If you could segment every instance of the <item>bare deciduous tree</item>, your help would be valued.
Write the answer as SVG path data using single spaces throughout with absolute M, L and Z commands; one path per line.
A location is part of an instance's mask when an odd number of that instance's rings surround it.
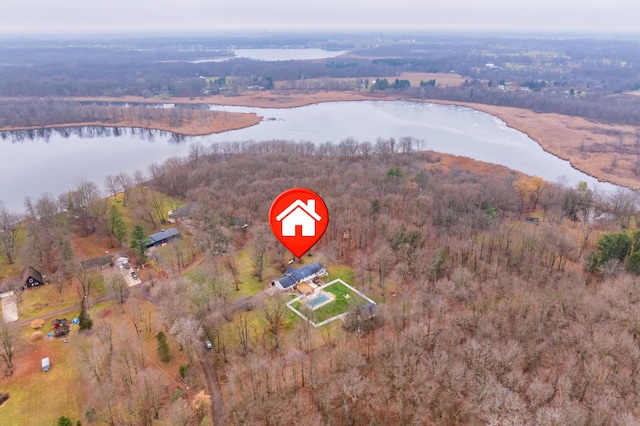
M 387 244 L 383 244 L 378 246 L 378 250 L 374 254 L 374 259 L 379 277 L 379 282 L 380 288 L 384 288 L 385 278 L 392 268 L 394 264 L 395 260 L 395 256 L 393 252 Z
M 236 319 L 235 323 L 235 333 L 239 343 L 240 350 L 243 356 L 246 356 L 249 350 L 250 340 L 249 317 L 246 312 L 241 312 Z
M 177 318 L 170 330 L 170 333 L 175 336 L 176 339 L 180 345 L 180 350 L 186 349 L 189 355 L 195 345 L 202 339 L 204 332 L 199 322 L 195 318 L 187 316 L 182 316 Z
M 84 294 L 82 295 L 87 299 L 90 295 L 90 291 L 93 286 L 98 283 L 101 278 L 95 271 L 87 269 L 80 267 L 76 273 L 76 277 L 80 283 Z
M 13 359 L 18 341 L 18 334 L 15 325 L 4 321 L 4 319 L 0 319 L 0 355 L 6 363 L 8 368 L 13 368 Z
M 104 184 L 106 188 L 114 198 L 115 198 L 119 191 L 118 192 L 119 186 L 116 177 L 112 175 L 106 175 Z
M 134 185 L 134 181 L 128 174 L 124 173 L 119 173 L 115 178 L 115 180 L 119 186 L 122 190 L 123 194 L 123 207 L 127 207 L 130 199 L 131 191 Z
M 121 306 L 122 311 L 124 312 L 124 303 L 128 296 L 130 292 L 129 287 L 126 281 L 122 275 L 118 272 L 117 272 L 107 277 L 106 281 L 106 285 L 109 292 L 115 296 L 117 301 Z
M 255 230 L 252 242 L 252 246 L 251 257 L 254 263 L 255 276 L 258 278 L 258 281 L 262 282 L 266 259 L 267 251 L 269 244 L 269 237 L 271 233 L 265 225 L 261 225 Z
M 13 257 L 16 247 L 16 242 L 20 227 L 20 216 L 7 210 L 2 202 L 0 202 L 0 253 L 6 256 L 8 263 L 13 265 L 14 261 Z
M 286 309 L 285 300 L 277 296 L 272 299 L 265 301 L 262 310 L 263 317 L 266 322 L 266 332 L 273 337 L 275 349 L 280 348 L 280 335 L 281 331 L 284 326 L 284 316 Z

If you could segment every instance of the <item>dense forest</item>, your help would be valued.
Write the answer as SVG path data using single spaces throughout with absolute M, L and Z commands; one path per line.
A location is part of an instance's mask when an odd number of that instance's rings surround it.
M 211 401 L 214 420 L 229 424 L 281 424 L 304 418 L 304 424 L 589 424 L 626 423 L 640 415 L 636 378 L 640 349 L 637 344 L 639 289 L 621 242 L 618 251 L 606 250 L 617 235 L 633 224 L 638 207 L 628 193 L 596 194 L 585 185 L 566 187 L 500 169 L 496 174 L 476 173 L 457 167 L 433 152 L 414 152 L 418 142 L 410 137 L 363 143 L 351 140 L 317 146 L 279 141 L 192 146 L 190 157 L 151 165 L 147 174 L 109 176 L 107 183 L 113 193 L 123 194 L 123 206 L 138 226 L 162 226 L 164 208 L 153 189 L 200 205 L 184 229 L 188 238 L 156 258 L 170 275 L 156 278 L 150 297 L 159 308 L 154 327 L 176 337 L 191 359 L 183 379 L 197 391 L 206 388 L 192 366 L 204 335 L 213 342 L 213 373 L 218 384 Z M 240 257 L 249 256 L 254 274 L 267 282 L 287 266 L 288 255 L 267 229 L 268 208 L 278 192 L 296 186 L 311 188 L 323 197 L 331 213 L 328 231 L 312 251 L 312 260 L 321 261 L 378 302 L 378 309 L 370 316 L 353 310 L 343 323 L 315 328 L 289 314 L 285 295 L 258 293 L 242 302 L 230 302 L 235 289 L 244 287 L 237 268 Z M 119 424 L 151 424 L 156 417 L 168 424 L 190 424 L 202 420 L 207 404 L 183 406 L 176 395 L 169 400 L 171 382 L 148 369 L 134 334 L 117 335 L 97 316 L 92 331 L 86 332 L 79 350 L 86 383 L 91 389 L 84 417 Z M 92 280 L 75 270 L 68 244 L 71 233 L 83 234 L 86 223 L 112 238 L 122 238 L 95 185 L 84 182 L 64 196 L 29 200 L 24 225 L 28 235 L 21 249 L 29 254 L 30 262 L 57 277 L 76 274 L 84 286 Z M 184 264 L 199 253 L 209 256 L 201 271 L 182 276 Z M 138 332 L 140 309 L 128 302 L 126 309 Z M 538 221 L 523 220 L 533 213 Z
M 637 281 L 619 268 L 593 267 L 591 276 L 582 271 L 593 225 L 590 214 L 608 205 L 584 186 L 566 188 L 514 175 L 479 175 L 454 168 L 439 168 L 437 154 L 412 152 L 412 140 L 378 140 L 374 147 L 347 142 L 321 147 L 276 143 L 218 146 L 186 163 L 163 168 L 152 184 L 203 203 L 208 214 L 218 217 L 217 224 L 227 223 L 230 218 L 244 217 L 254 230 L 245 244 L 259 247 L 259 232 L 272 197 L 292 185 L 312 188 L 323 196 L 331 212 L 330 227 L 313 255 L 329 265 L 346 264 L 354 269 L 354 284 L 382 301 L 376 321 L 355 317 L 362 325 L 334 334 L 295 321 L 286 331 L 283 324 L 266 322 L 243 339 L 238 330 L 241 312 L 229 324 L 214 313 L 202 319 L 206 331 L 221 330 L 230 355 L 219 353 L 222 369 L 229 375 L 224 397 L 229 424 L 278 424 L 304 417 L 307 424 L 413 424 L 526 423 L 559 424 L 625 422 L 639 415 L 635 380 L 639 349 L 636 340 Z M 611 210 L 609 226 L 617 230 L 631 211 L 620 208 Z M 542 209 L 545 222 L 538 226 L 521 221 L 524 212 Z M 270 262 L 284 260 L 275 243 L 267 251 Z M 275 299 L 261 309 L 272 313 L 282 301 Z M 185 182 L 183 189 L 171 182 Z

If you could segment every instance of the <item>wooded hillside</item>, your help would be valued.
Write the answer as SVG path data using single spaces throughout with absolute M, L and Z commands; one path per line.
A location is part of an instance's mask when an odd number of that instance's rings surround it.
M 594 244 L 602 232 L 635 226 L 637 202 L 629 193 L 597 194 L 585 185 L 567 187 L 464 159 L 415 150 L 421 141 L 407 137 L 359 143 L 351 139 L 319 145 L 279 141 L 192 145 L 189 158 L 173 158 L 133 177 L 122 174 L 106 180 L 110 189 L 122 202 L 117 209 L 133 224 L 148 229 L 164 228 L 166 205 L 158 192 L 198 205 L 189 218 L 177 223 L 184 237 L 149 256 L 164 273 L 143 271 L 154 286 L 137 296 L 154 305 L 144 321 L 137 301 L 118 296 L 123 314 L 110 313 L 127 327 L 129 339 L 153 347 L 150 336 L 169 335 L 171 342 L 158 338 L 158 356 L 141 347 L 137 361 L 127 364 L 128 353 L 103 336 L 112 321 L 93 312 L 94 330 L 81 332 L 78 362 L 90 393 L 83 408 L 84 418 L 147 425 L 159 419 L 167 424 L 197 424 L 210 412 L 215 424 L 487 424 L 588 424 L 627 423 L 639 416 L 637 373 L 640 352 L 637 341 L 640 295 L 635 276 L 623 271 L 629 262 L 617 248 L 606 252 Z M 282 190 L 303 186 L 321 194 L 330 211 L 328 231 L 310 253 L 294 265 L 318 260 L 329 269 L 329 279 L 341 278 L 377 302 L 377 309 L 368 315 L 353 309 L 346 318 L 315 329 L 284 306 L 291 296 L 273 290 L 269 284 L 286 269 L 291 258 L 267 228 L 269 205 Z M 74 268 L 69 238 L 84 235 L 83 223 L 95 224 L 95 233 L 127 245 L 127 237 L 113 230 L 114 215 L 99 200 L 98 187 L 86 182 L 57 199 L 49 195 L 30 202 L 17 253 L 30 253 L 30 262 L 60 282 L 74 274 L 84 288 L 89 276 Z M 156 374 L 146 360 L 168 357 L 186 360 L 179 379 Z M 160 390 L 133 398 L 131 377 L 149 378 L 138 385 Z M 100 354 L 113 362 L 103 369 L 89 354 Z M 185 394 L 170 390 L 183 383 L 192 390 Z M 153 411 L 144 410 L 146 398 L 153 402 Z M 213 350 L 206 351 L 203 340 L 211 340 Z
M 202 324 L 214 340 L 224 400 L 223 415 L 230 424 L 276 424 L 302 421 L 306 424 L 559 424 L 625 422 L 639 415 L 636 376 L 640 353 L 636 339 L 638 291 L 634 278 L 615 268 L 586 275 L 581 264 L 591 247 L 595 223 L 585 220 L 607 204 L 583 185 L 569 189 L 510 173 L 477 174 L 447 164 L 435 153 L 411 152 L 414 140 L 408 138 L 398 141 L 381 139 L 372 144 L 351 142 L 319 146 L 280 142 L 215 145 L 184 162 L 154 166 L 154 187 L 204 204 L 201 224 L 217 224 L 202 234 L 220 236 L 234 217 L 249 223 L 249 236 L 235 240 L 234 253 L 247 248 L 255 254 L 271 200 L 282 190 L 295 186 L 311 188 L 323 197 L 331 213 L 329 229 L 313 252 L 313 257 L 338 270 L 380 304 L 374 324 L 355 316 L 348 320 L 350 332 L 339 326 L 316 329 L 285 314 L 273 323 L 273 313 L 283 309 L 284 298 L 268 298 L 257 310 L 225 315 L 212 311 L 201 316 Z M 266 251 L 269 264 L 283 265 L 287 258 L 276 242 L 270 242 Z M 524 222 L 525 212 L 535 210 L 541 224 Z M 607 226 L 619 227 L 614 215 Z

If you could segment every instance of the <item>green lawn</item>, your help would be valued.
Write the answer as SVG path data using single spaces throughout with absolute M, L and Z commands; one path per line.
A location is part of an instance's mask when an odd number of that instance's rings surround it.
M 24 320 L 46 314 L 78 304 L 80 301 L 80 297 L 70 286 L 64 285 L 62 300 L 56 287 L 52 285 L 36 287 L 32 290 L 28 290 L 22 293 L 22 308 L 23 312 L 20 316 L 19 320 Z
M 37 371 L 19 379 L 10 380 L 8 385 L 3 384 L 2 391 L 10 393 L 10 398 L 0 409 L 0 423 L 7 426 L 12 425 L 54 425 L 59 416 L 66 416 L 72 419 L 74 423 L 80 416 L 83 401 L 86 397 L 85 393 L 78 385 L 80 378 L 80 372 L 72 348 L 72 343 L 66 344 L 58 341 L 43 340 L 33 344 L 38 347 L 37 352 L 51 359 L 51 370 L 46 373 L 40 371 L 40 357 L 31 357 L 24 359 L 15 359 L 16 364 L 27 361 L 37 364 L 32 367 Z
M 249 341 L 252 349 L 266 342 L 270 342 L 272 338 L 266 330 L 268 325 L 262 309 L 254 309 L 254 310 L 238 312 L 233 317 L 230 322 L 226 323 L 221 330 L 227 350 L 236 351 L 240 351 L 240 341 L 238 332 L 241 324 L 240 315 L 246 315 L 249 332 L 250 336 Z M 285 330 L 289 330 L 293 327 L 294 323 L 301 319 L 289 309 L 285 307 L 283 311 L 281 327 L 281 338 L 285 338 Z
M 334 295 L 335 299 L 331 302 L 315 310 L 311 310 L 299 300 L 294 303 L 290 306 L 300 312 L 316 324 L 333 317 L 349 311 L 352 307 L 361 306 L 368 301 L 338 281 L 324 288 L 325 291 Z
M 255 275 L 253 261 L 250 256 L 250 248 L 248 247 L 238 252 L 237 252 L 234 258 L 235 264 L 238 270 L 238 290 L 233 282 L 227 266 L 220 262 L 219 266 L 220 270 L 229 280 L 229 285 L 228 302 L 231 303 L 254 295 L 261 291 L 270 281 L 271 277 L 282 275 L 271 265 L 266 266 L 263 275 L 263 280 L 261 283 Z M 203 263 L 194 269 L 194 271 L 201 269 L 206 271 L 206 262 L 211 262 L 211 259 L 206 259 Z M 171 256 L 170 252 L 167 256 Z
M 26 233 L 24 227 L 21 227 L 18 232 L 15 244 L 16 249 L 12 257 L 13 257 L 14 264 L 9 264 L 8 259 L 5 255 L 0 256 L 0 282 L 19 277 L 25 265 L 25 263 L 21 256 L 23 254 L 20 249 L 24 244 L 26 237 Z
M 136 224 L 142 225 L 148 234 L 156 232 L 161 228 L 168 228 L 174 225 L 170 223 L 161 224 L 155 215 L 155 211 L 153 207 L 153 198 L 157 202 L 166 218 L 166 215 L 169 210 L 174 210 L 184 205 L 184 202 L 165 194 L 149 189 L 144 189 L 145 194 L 141 194 L 138 188 L 131 189 L 131 201 L 125 208 L 122 203 L 123 193 L 118 193 L 115 197 L 111 196 L 107 197 L 110 204 L 109 209 L 114 205 L 118 206 L 125 222 L 127 226 L 127 231 L 131 232 Z M 134 216 L 134 212 L 131 207 L 135 204 L 132 200 L 136 198 L 141 199 L 146 199 L 146 205 L 148 209 L 153 211 L 155 222 L 156 220 L 156 227 L 155 229 L 149 221 L 140 219 Z
M 27 290 L 22 293 L 22 313 L 18 319 L 25 320 L 44 315 L 79 304 L 81 299 L 76 286 L 68 285 L 64 285 L 61 296 L 56 286 L 51 284 L 37 287 L 32 290 Z M 104 281 L 102 276 L 98 271 L 96 283 L 90 289 L 91 299 L 95 299 L 106 295 L 106 291 L 104 287 Z
M 327 268 L 328 272 L 328 276 L 323 280 L 326 282 L 330 282 L 338 278 L 350 284 L 355 282 L 355 274 L 352 268 L 346 265 L 333 265 Z
M 236 266 L 238 267 L 239 275 L 239 283 L 238 285 L 239 291 L 235 291 L 235 285 L 230 293 L 231 301 L 239 300 L 253 295 L 259 292 L 264 286 L 266 282 L 265 278 L 261 283 L 255 275 L 253 261 L 250 256 L 250 248 L 248 247 L 238 253 L 235 258 Z M 267 276 L 267 273 L 271 272 L 268 267 L 265 267 L 265 273 L 263 273 L 263 277 Z

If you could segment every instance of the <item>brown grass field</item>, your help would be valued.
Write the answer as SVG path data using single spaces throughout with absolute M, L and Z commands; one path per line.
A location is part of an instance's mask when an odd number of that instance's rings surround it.
M 15 357 L 13 375 L 0 381 L 0 390 L 10 393 L 10 397 L 2 407 L 0 422 L 4 425 L 51 425 L 61 416 L 66 416 L 75 419 L 76 413 L 80 413 L 85 393 L 79 385 L 81 374 L 77 367 L 72 342 L 65 344 L 61 340 L 41 339 L 36 342 L 29 342 L 27 336 L 32 330 L 27 326 L 22 329 L 25 336 L 23 346 Z M 45 374 L 41 370 L 41 360 L 45 357 L 50 357 L 51 370 Z
M 533 111 L 518 108 L 502 107 L 465 103 L 458 104 L 476 109 L 501 118 L 508 126 L 527 134 L 545 150 L 560 158 L 570 161 L 573 167 L 601 180 L 634 189 L 640 189 L 640 180 L 635 173 L 635 163 L 638 159 L 636 155 L 622 154 L 616 151 L 631 151 L 636 141 L 636 134 L 640 129 L 632 126 L 618 125 L 611 125 L 589 121 L 583 118 L 549 113 L 537 113 Z

